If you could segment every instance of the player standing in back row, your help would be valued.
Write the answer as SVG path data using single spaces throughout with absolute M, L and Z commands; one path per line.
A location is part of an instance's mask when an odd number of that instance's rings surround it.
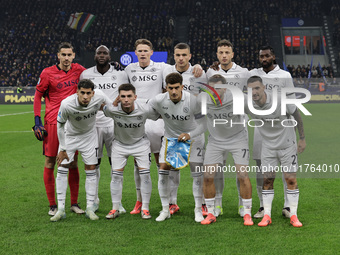
M 113 101 L 118 95 L 118 89 L 119 85 L 123 84 L 128 82 L 128 78 L 125 72 L 117 70 L 110 64 L 111 59 L 110 55 L 110 51 L 107 46 L 101 44 L 96 50 L 94 59 L 97 65 L 89 68 L 82 73 L 79 80 L 90 79 L 95 85 L 95 89 L 101 90 Z M 96 128 L 98 136 L 98 165 L 96 166 L 97 182 L 96 195 L 94 207 L 96 212 L 99 207 L 99 200 L 98 193 L 100 174 L 100 167 L 101 159 L 103 156 L 103 149 L 105 145 L 110 164 L 111 166 L 111 154 L 112 144 L 114 137 L 114 126 L 113 119 L 106 117 L 101 111 L 97 113 L 96 122 Z M 120 214 L 125 213 L 125 209 L 120 205 L 119 210 Z
M 204 70 L 201 76 L 197 77 L 194 76 L 193 71 L 194 67 L 189 62 L 192 56 L 189 45 L 185 43 L 178 43 L 174 48 L 174 59 L 176 64 L 168 67 L 164 69 L 163 75 L 164 79 L 169 73 L 177 72 L 182 75 L 183 79 L 183 90 L 186 91 L 195 96 L 199 94 L 204 86 L 202 83 L 207 84 L 207 80 Z M 170 214 L 174 214 L 180 209 L 177 203 L 177 193 L 180 181 L 180 171 L 174 170 L 170 170 L 169 176 L 170 188 Z M 195 153 L 204 154 L 204 151 L 192 152 Z M 205 204 L 204 197 L 202 204 Z M 206 207 L 202 206 L 203 210 Z
M 37 139 L 43 141 L 43 155 L 45 155 L 44 173 L 43 177 L 47 196 L 50 204 L 50 209 L 48 214 L 52 216 L 56 214 L 57 208 L 55 197 L 55 186 L 54 169 L 59 143 L 57 135 L 57 117 L 59 108 L 62 100 L 76 92 L 80 74 L 86 69 L 77 63 L 72 63 L 75 57 L 74 47 L 69 42 L 64 42 L 59 45 L 57 57 L 58 55 L 59 64 L 46 68 L 41 73 L 36 89 L 34 100 L 34 107 L 35 125 L 33 128 Z M 79 179 L 79 173 L 77 165 L 77 156 L 70 166 L 69 176 L 68 178 L 71 196 L 71 211 L 80 214 L 85 213 L 78 205 Z M 43 96 L 45 99 L 46 107 L 43 126 L 41 119 L 41 100 Z
M 239 88 L 243 91 L 247 86 L 247 79 L 250 77 L 248 69 L 243 68 L 232 61 L 234 56 L 234 45 L 228 40 L 224 39 L 217 42 L 217 52 L 216 54 L 220 64 L 216 69 L 209 68 L 207 72 L 207 78 L 210 79 L 214 75 L 218 74 L 223 76 L 226 79 L 227 85 L 231 85 L 235 86 Z M 215 185 L 216 189 L 215 206 L 216 214 L 218 215 L 223 214 L 222 203 L 222 197 L 224 186 L 224 176 L 223 172 L 216 172 L 215 177 Z M 242 199 L 240 193 L 240 184 L 237 178 L 236 181 L 237 185 L 239 200 L 239 213 L 242 218 L 244 214 Z
M 259 61 L 262 67 L 257 69 L 250 70 L 251 75 L 255 75 L 261 77 L 265 86 L 266 86 L 266 90 L 270 91 L 274 88 L 277 88 L 280 93 L 281 88 L 294 88 L 293 80 L 289 72 L 283 70 L 276 64 L 275 59 L 275 54 L 273 48 L 270 46 L 262 46 L 259 52 Z M 253 155 L 253 159 L 255 160 L 258 167 L 261 168 L 261 159 L 262 137 L 257 127 L 254 130 Z M 264 209 L 262 195 L 262 191 L 263 181 L 262 176 L 259 171 L 256 178 L 257 186 L 257 191 L 260 202 L 260 207 L 258 211 L 254 216 L 254 218 L 262 218 L 264 215 Z M 287 198 L 287 184 L 283 175 L 282 178 L 284 189 L 284 205 L 282 211 L 282 215 L 286 217 L 286 218 L 290 218 L 290 207 L 289 202 Z M 295 93 L 287 94 L 287 98 L 295 98 Z
M 153 53 L 153 45 L 148 39 L 138 39 L 135 43 L 135 53 L 138 58 L 138 62 L 128 65 L 125 70 L 129 78 L 130 83 L 136 88 L 136 93 L 140 99 L 153 99 L 155 96 L 164 92 L 163 81 L 163 72 L 166 67 L 171 66 L 163 62 L 155 62 L 150 59 Z M 155 157 L 157 167 L 159 167 L 159 163 L 158 159 L 161 146 L 162 138 L 164 135 L 164 123 L 162 119 L 156 120 L 158 121 L 147 120 L 145 126 L 145 132 L 150 142 L 151 150 Z M 137 197 L 137 201 L 134 208 L 130 213 L 133 214 L 140 214 L 142 203 L 140 187 L 140 178 L 137 166 L 135 164 L 134 170 L 136 189 Z M 195 76 L 198 77 L 202 75 L 202 68 L 198 65 L 193 71 Z

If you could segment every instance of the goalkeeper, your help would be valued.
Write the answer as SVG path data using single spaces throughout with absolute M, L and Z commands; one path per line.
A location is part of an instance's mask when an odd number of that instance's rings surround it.
M 54 216 L 57 211 L 57 207 L 55 197 L 55 189 L 54 168 L 59 144 L 57 134 L 57 117 L 59 108 L 62 100 L 76 92 L 80 74 L 86 69 L 82 66 L 71 62 L 75 57 L 74 49 L 70 43 L 65 42 L 60 44 L 57 56 L 58 56 L 59 64 L 46 68 L 41 73 L 36 89 L 34 100 L 34 108 L 35 124 L 33 127 L 34 134 L 38 140 L 43 141 L 43 155 L 45 155 L 44 173 L 43 175 L 47 197 L 48 197 L 50 209 L 48 214 Z M 69 174 L 69 182 L 71 197 L 71 211 L 80 214 L 85 212 L 78 206 L 79 178 L 79 173 L 75 156 L 75 161 L 71 164 Z M 41 119 L 41 100 L 43 96 L 45 99 L 46 107 L 43 126 Z

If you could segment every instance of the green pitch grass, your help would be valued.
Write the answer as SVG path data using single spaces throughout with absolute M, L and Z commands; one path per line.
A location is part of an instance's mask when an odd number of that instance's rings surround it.
M 159 223 L 155 221 L 161 208 L 157 187 L 157 172 L 154 161 L 151 168 L 153 187 L 150 207 L 153 218 L 149 220 L 142 220 L 139 215 L 129 215 L 135 203 L 135 192 L 133 176 L 132 160 L 130 160 L 124 174 L 123 204 L 128 213 L 114 220 L 106 220 L 105 216 L 111 208 L 111 202 L 109 185 L 110 181 L 110 169 L 106 158 L 103 158 L 101 168 L 99 221 L 92 222 L 83 215 L 77 215 L 69 211 L 69 189 L 66 209 L 67 219 L 52 224 L 47 213 L 49 209 L 43 181 L 43 172 L 44 158 L 42 154 L 42 143 L 36 140 L 31 129 L 33 122 L 32 105 L 0 105 L 0 166 L 0 254 L 175 254 L 333 254 L 340 250 L 339 238 L 340 234 L 339 206 L 340 197 L 339 193 L 340 173 L 320 174 L 317 170 L 308 174 L 299 173 L 300 177 L 316 177 L 312 178 L 299 178 L 300 200 L 298 212 L 299 218 L 304 225 L 301 229 L 294 228 L 289 224 L 289 220 L 282 217 L 283 193 L 281 179 L 276 180 L 272 216 L 273 223 L 269 227 L 261 228 L 256 225 L 260 220 L 254 219 L 255 226 L 243 226 L 243 219 L 237 215 L 238 199 L 234 176 L 227 175 L 223 200 L 224 215 L 218 218 L 216 223 L 206 226 L 194 222 L 194 202 L 192 194 L 192 182 L 188 168 L 181 170 L 181 182 L 178 194 L 179 213 L 167 220 Z M 313 116 L 303 116 L 307 145 L 306 151 L 299 156 L 299 164 L 334 165 L 339 163 L 339 148 L 340 104 L 308 104 L 307 107 Z M 85 176 L 82 163 L 80 165 L 80 187 L 79 202 L 84 210 L 86 205 L 84 184 Z M 251 178 L 253 189 L 253 214 L 257 211 L 259 204 L 256 192 L 255 179 Z M 5 115 L 24 112 L 31 112 L 17 115 Z

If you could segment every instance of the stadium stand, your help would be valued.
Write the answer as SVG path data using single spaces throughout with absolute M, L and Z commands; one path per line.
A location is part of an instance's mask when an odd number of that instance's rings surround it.
M 268 44 L 268 17 L 273 14 L 285 17 L 296 17 L 313 16 L 317 18 L 325 14 L 330 15 L 333 23 L 333 40 L 340 53 L 340 5 L 338 1 L 330 0 L 325 4 L 322 0 L 304 0 L 297 2 L 293 0 L 286 1 L 284 5 L 278 2 L 249 0 L 245 1 L 230 0 L 227 4 L 223 1 L 175 0 L 176 1 L 136 0 L 117 1 L 103 0 L 99 2 L 79 0 L 71 1 L 64 0 L 56 1 L 41 0 L 33 1 L 18 0 L 2 2 L 2 6 L 7 6 L 1 11 L 0 26 L 0 86 L 4 87 L 29 86 L 35 86 L 43 68 L 56 64 L 56 53 L 58 44 L 63 41 L 70 41 L 75 47 L 77 55 L 76 61 L 80 59 L 85 51 L 93 51 L 100 44 L 108 45 L 112 51 L 133 50 L 135 40 L 139 38 L 147 38 L 152 41 L 156 50 L 171 53 L 176 40 L 175 36 L 176 18 L 181 15 L 187 15 L 188 21 L 188 32 L 187 37 L 193 54 L 192 63 L 200 63 L 205 69 L 216 60 L 216 44 L 218 40 L 226 38 L 233 42 L 235 47 L 235 62 L 250 69 L 257 67 L 257 50 L 261 45 Z M 96 15 L 96 19 L 87 33 L 81 33 L 68 27 L 67 23 L 71 14 L 78 12 L 86 12 Z M 288 66 L 292 76 L 299 79 L 307 77 L 309 69 L 308 63 L 302 63 L 297 68 Z M 332 78 L 333 70 L 328 66 L 323 67 L 325 75 Z M 316 70 L 316 76 L 320 76 L 320 71 Z M 338 67 L 340 63 L 340 56 L 338 56 Z

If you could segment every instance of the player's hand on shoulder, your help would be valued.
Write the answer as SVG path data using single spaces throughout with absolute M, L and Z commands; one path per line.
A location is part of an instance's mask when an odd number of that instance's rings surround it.
M 217 61 L 213 62 L 213 64 L 208 68 L 210 68 L 216 71 L 219 71 L 219 63 L 220 65 L 219 61 Z
M 120 102 L 120 96 L 117 96 L 115 100 L 113 101 L 112 105 L 115 107 L 117 107 L 119 102 Z
M 195 66 L 194 64 L 193 71 L 194 72 L 192 72 L 196 78 L 201 77 L 203 73 L 203 69 L 202 69 L 201 65 L 197 64 Z
M 123 71 L 124 69 L 124 68 L 119 62 L 113 61 L 109 63 L 114 67 L 115 70 L 119 71 Z
M 43 125 L 42 126 L 41 117 L 37 116 L 35 116 L 35 124 L 32 128 L 32 131 L 34 131 L 34 134 L 39 141 L 43 141 L 46 136 L 47 136 L 47 132 Z

